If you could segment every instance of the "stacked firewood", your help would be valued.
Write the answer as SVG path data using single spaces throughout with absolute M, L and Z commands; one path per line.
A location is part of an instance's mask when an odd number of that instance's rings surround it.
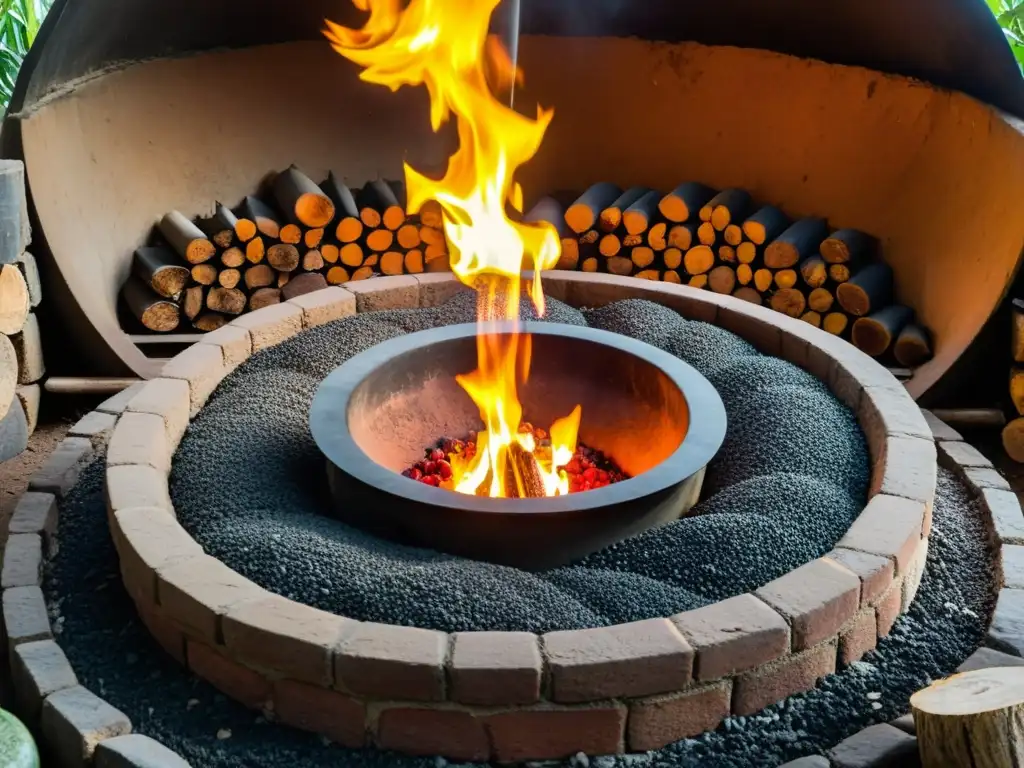
M 155 228 L 151 243 L 134 251 L 131 274 L 121 290 L 125 306 L 147 330 L 169 332 L 187 323 L 200 332 L 219 328 L 233 316 L 331 285 L 383 275 L 444 271 L 450 268 L 440 206 L 431 202 L 412 217 L 406 214 L 404 187 L 400 182 L 376 180 L 352 191 L 332 173 L 319 186 L 294 166 L 276 175 L 264 196 L 247 196 L 234 210 L 218 203 L 212 216 L 191 220 L 176 210 L 166 214 Z
M 1005 425 L 1002 434 L 1002 442 L 1007 453 L 1014 461 L 1024 463 L 1024 298 L 1015 298 L 1010 301 L 1011 323 L 1011 364 L 1009 374 L 1009 395 L 1018 416 Z
M 871 356 L 892 358 L 900 365 L 913 368 L 932 357 L 929 333 L 915 322 L 913 310 L 894 301 L 893 271 L 878 258 L 878 240 L 854 228 L 831 231 L 825 219 L 812 217 L 792 220 L 776 206 L 756 204 L 749 193 L 741 189 L 716 190 L 696 182 L 683 183 L 667 194 L 644 187 L 623 188 L 601 181 L 563 207 L 555 197 L 543 198 L 526 218 L 549 220 L 561 232 L 562 252 L 558 268 L 607 273 L 686 284 L 762 304 L 848 339 Z

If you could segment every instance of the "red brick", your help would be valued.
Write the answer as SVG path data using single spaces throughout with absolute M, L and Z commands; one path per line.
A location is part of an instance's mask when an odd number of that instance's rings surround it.
M 888 589 L 892 583 L 895 575 L 895 563 L 891 560 L 881 556 L 840 548 L 835 548 L 826 557 L 838 563 L 857 575 L 861 581 L 860 605 L 863 607 L 872 603 Z
M 720 683 L 679 693 L 634 700 L 630 704 L 630 711 L 628 727 L 628 743 L 630 751 L 642 751 L 655 750 L 681 739 L 693 737 L 717 727 L 730 713 L 732 687 L 731 680 Z
M 467 704 L 490 705 L 529 704 L 539 700 L 543 664 L 537 635 L 524 632 L 462 632 L 454 634 L 453 650 L 449 668 L 449 676 L 451 684 L 450 699 Z
M 756 595 L 788 618 L 793 631 L 793 650 L 797 651 L 807 649 L 836 634 L 840 627 L 853 617 L 859 607 L 860 581 L 856 575 L 831 559 L 821 558 L 804 565 L 757 590 Z
M 902 582 L 896 581 L 889 590 L 875 605 L 877 620 L 877 637 L 886 637 L 900 614 L 902 605 Z
M 189 640 L 187 644 L 187 659 L 189 668 L 197 675 L 210 683 L 226 695 L 252 709 L 262 709 L 271 697 L 270 684 L 259 674 L 229 659 L 220 653 L 203 644 Z
M 376 742 L 379 747 L 409 754 L 432 756 L 438 755 L 451 759 L 474 762 L 487 760 L 490 752 L 489 741 L 482 722 L 468 712 L 456 710 L 403 707 L 386 708 L 379 716 Z
M 290 726 L 320 734 L 341 745 L 354 748 L 363 746 L 365 742 L 365 708 L 363 704 L 341 693 L 291 680 L 277 680 L 273 686 L 274 711 L 279 719 Z
M 908 568 L 921 538 L 925 507 L 925 502 L 881 494 L 872 497 L 865 508 L 840 541 L 837 546 L 890 558 L 896 562 L 896 575 L 902 575 Z
M 859 660 L 866 654 L 875 648 L 877 644 L 877 623 L 875 610 L 870 607 L 861 611 L 850 626 L 841 633 L 839 644 L 839 661 L 843 666 Z
M 837 649 L 835 643 L 827 643 L 761 669 L 753 671 L 737 678 L 734 684 L 733 713 L 742 716 L 750 715 L 791 695 L 813 689 L 819 679 L 835 671 Z
M 156 642 L 171 656 L 182 665 L 186 665 L 185 654 L 185 639 L 181 630 L 175 623 L 158 612 L 137 605 L 140 618 Z
M 555 759 L 570 756 L 580 752 L 590 755 L 614 754 L 622 751 L 627 710 L 617 703 L 599 706 L 568 708 L 548 707 L 513 711 L 487 716 L 484 720 L 492 739 L 493 759 L 504 762 L 513 761 Z
M 344 639 L 335 657 L 335 677 L 337 686 L 353 693 L 380 699 L 428 701 L 439 701 L 444 699 L 444 669 L 449 637 L 444 633 L 425 629 L 367 622 L 358 624 Z

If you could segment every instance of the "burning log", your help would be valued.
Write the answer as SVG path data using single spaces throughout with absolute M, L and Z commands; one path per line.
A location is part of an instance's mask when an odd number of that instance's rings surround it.
M 598 216 L 598 228 L 602 231 L 608 233 L 614 232 L 622 223 L 624 211 L 651 191 L 648 187 L 636 186 L 628 189 L 616 198 L 612 203 L 601 210 Z
M 327 287 L 327 282 L 322 274 L 315 272 L 310 272 L 297 275 L 291 278 L 281 290 L 281 295 L 284 300 L 289 300 L 301 295 L 325 288 Z
M 211 241 L 218 247 L 222 249 L 229 248 L 234 241 L 239 224 L 238 218 L 227 208 L 218 202 L 213 216 L 199 220 L 198 226 Z M 255 235 L 254 227 L 251 232 L 249 226 L 244 226 L 243 231 L 250 234 L 248 239 Z
M 172 211 L 164 216 L 159 225 L 160 232 L 174 250 L 191 264 L 199 264 L 209 260 L 217 253 L 214 245 L 197 226 L 178 211 Z
M 359 208 L 360 218 L 365 226 L 373 228 L 382 226 L 391 230 L 397 229 L 405 220 L 405 210 L 399 203 L 392 187 L 384 179 L 376 179 L 364 185 L 356 197 Z
M 725 265 L 720 265 L 713 268 L 710 272 L 708 278 L 708 285 L 713 292 L 728 295 L 732 294 L 736 285 L 736 275 L 735 271 L 731 266 Z
M 229 288 L 217 287 L 211 289 L 206 297 L 207 308 L 215 312 L 233 315 L 241 314 L 245 309 L 247 298 L 243 292 L 236 288 Z
M 771 268 L 787 268 L 795 266 L 803 259 L 816 253 L 821 242 L 827 234 L 827 226 L 825 220 L 820 218 L 806 218 L 798 221 L 789 227 L 766 247 L 764 255 L 765 265 Z
M 759 305 L 763 304 L 761 294 L 753 288 L 748 286 L 742 286 L 734 291 L 733 296 L 742 300 Z
M 770 300 L 770 305 L 772 309 L 795 318 L 801 317 L 804 313 L 806 309 L 806 298 L 801 290 L 792 287 L 778 290 L 773 294 Z
M 773 241 L 783 234 L 790 225 L 790 219 L 779 209 L 770 205 L 766 205 L 746 219 L 742 224 L 742 229 L 744 234 L 750 242 L 756 245 L 763 245 Z
M 876 262 L 868 266 L 837 287 L 836 296 L 840 305 L 847 313 L 859 317 L 867 315 L 890 303 L 893 291 L 893 274 L 891 269 L 886 263 Z
M 334 205 L 337 222 L 335 232 L 337 240 L 342 243 L 354 242 L 362 236 L 363 226 L 355 198 L 350 189 L 337 178 L 331 171 L 326 179 L 320 186 L 321 191 L 328 196 Z
M 202 332 L 211 332 L 222 327 L 227 323 L 227 319 L 223 315 L 216 312 L 205 312 L 193 320 L 193 327 Z
M 239 247 L 232 247 L 225 250 L 221 255 L 221 264 L 227 268 L 238 268 L 244 265 L 246 261 L 245 253 Z
M 424 203 L 418 213 L 421 223 L 426 226 L 440 229 L 444 224 L 443 210 L 440 204 L 434 200 L 429 200 Z
M 178 325 L 180 321 L 180 310 L 176 303 L 157 293 L 147 284 L 134 275 L 130 275 L 122 289 L 122 295 L 128 308 L 137 319 L 149 330 L 160 332 L 166 332 L 173 331 Z
M 254 236 L 246 245 L 246 259 L 251 263 L 256 264 L 262 261 L 265 255 L 265 245 L 262 236 Z
M 266 254 L 267 262 L 275 269 L 280 272 L 290 272 L 294 270 L 298 267 L 300 259 L 298 250 L 292 245 L 283 243 L 279 243 L 272 246 L 268 249 Z
M 829 312 L 823 319 L 822 328 L 827 332 L 837 336 L 842 336 L 846 331 L 849 325 L 849 317 L 843 312 L 835 311 L 837 312 Z
M 930 334 L 923 326 L 913 323 L 908 323 L 900 332 L 893 349 L 895 359 L 902 365 L 912 368 L 919 366 L 931 359 L 933 355 Z
M 693 244 L 697 229 L 697 225 L 693 223 L 674 225 L 668 230 L 667 241 L 667 246 L 684 251 L 688 250 Z
M 680 223 L 697 218 L 700 210 L 715 196 L 716 191 L 705 185 L 695 182 L 685 182 L 663 197 L 659 203 L 659 211 L 668 221 Z
M 277 239 L 280 234 L 280 224 L 276 213 L 270 207 L 254 196 L 246 196 L 238 210 L 240 215 L 254 223 L 259 234 L 272 239 Z
M 875 239 L 861 231 L 854 229 L 843 229 L 833 233 L 823 240 L 820 245 L 820 254 L 825 261 L 830 264 L 845 264 L 852 261 L 865 260 L 874 249 Z
M 252 290 L 272 285 L 276 279 L 276 274 L 272 268 L 265 264 L 257 264 L 246 269 L 244 276 L 244 281 L 247 289 Z
M 716 231 L 723 231 L 731 223 L 741 221 L 747 214 L 751 205 L 751 195 L 743 189 L 731 188 L 720 192 L 700 209 L 700 218 L 704 221 L 710 222 Z
M 144 247 L 137 248 L 133 256 L 132 273 L 160 295 L 169 298 L 177 296 L 187 284 L 190 274 L 189 269 L 180 262 L 180 257 L 169 249 L 160 246 Z
M 658 204 L 661 196 L 658 192 L 651 190 L 635 201 L 624 210 L 622 216 L 622 224 L 628 234 L 637 235 L 641 234 L 648 229 L 658 210 Z
M 194 320 L 200 313 L 205 305 L 205 292 L 203 286 L 194 286 L 189 288 L 185 291 L 182 303 L 182 312 L 190 321 Z
M 834 295 L 827 288 L 821 287 L 812 289 L 808 295 L 808 306 L 813 310 L 820 313 L 827 313 L 832 309 L 834 302 Z
M 900 332 L 913 319 L 913 311 L 904 305 L 892 304 L 865 317 L 859 317 L 853 324 L 851 337 L 853 344 L 866 353 L 875 357 L 879 356 L 886 352 Z
M 600 212 L 609 207 L 622 195 L 622 190 L 617 186 L 609 182 L 600 182 L 593 185 L 568 207 L 565 213 L 565 222 L 577 235 L 594 228 L 597 224 Z
M 684 256 L 684 266 L 688 274 L 694 276 L 706 273 L 711 270 L 714 265 L 715 257 L 711 248 L 705 245 L 699 245 L 693 247 L 686 252 Z
M 820 256 L 812 256 L 803 260 L 800 264 L 800 273 L 805 284 L 812 288 L 818 288 L 824 285 L 828 278 L 828 274 L 825 262 Z
M 273 192 L 280 208 L 295 222 L 310 228 L 324 227 L 332 221 L 335 215 L 334 203 L 315 183 L 301 172 L 296 166 L 292 166 L 278 174 L 273 183 Z
M 202 286 L 211 286 L 216 282 L 218 274 L 217 268 L 211 264 L 200 264 L 192 267 L 190 272 L 192 280 Z
M 217 281 L 220 286 L 224 288 L 235 288 L 241 280 L 242 276 L 241 272 L 238 269 L 230 268 L 228 269 L 221 270 L 217 277 Z

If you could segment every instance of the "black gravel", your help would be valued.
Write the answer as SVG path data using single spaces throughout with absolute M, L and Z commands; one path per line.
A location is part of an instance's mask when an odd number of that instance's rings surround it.
M 58 639 L 83 684 L 129 715 L 136 731 L 155 738 L 181 754 L 196 768 L 335 768 L 445 768 L 445 760 L 329 746 L 318 737 L 267 722 L 188 674 L 156 646 L 140 623 L 120 581 L 115 550 L 109 537 L 102 488 L 102 459 L 87 468 L 61 508 L 59 535 L 62 545 L 47 571 L 46 594 L 55 611 Z M 601 768 L 768 768 L 807 754 L 820 753 L 864 726 L 889 720 L 905 712 L 912 692 L 950 673 L 980 644 L 994 604 L 994 566 L 978 508 L 961 483 L 941 469 L 926 570 L 915 603 L 877 650 L 852 667 L 825 679 L 817 690 L 791 698 L 752 717 L 730 719 L 715 731 L 647 754 L 572 760 L 544 765 Z M 638 599 L 647 601 L 647 589 L 661 583 L 631 580 Z M 571 582 L 575 569 L 564 569 L 561 576 Z M 606 609 L 599 600 L 592 610 Z
M 551 299 L 545 320 L 588 325 L 629 335 L 673 353 L 707 375 L 720 390 L 730 419 L 725 445 L 709 467 L 704 496 L 691 517 L 646 532 L 564 568 L 537 574 L 384 542 L 329 517 L 323 460 L 307 429 L 308 411 L 319 382 L 353 354 L 397 335 L 434 326 L 474 321 L 475 298 L 465 293 L 436 309 L 390 311 L 352 317 L 312 330 L 252 358 L 224 381 L 189 429 L 175 458 L 170 490 L 181 522 L 209 553 L 265 588 L 324 610 L 359 619 L 453 631 L 506 630 L 546 631 L 599 626 L 680 612 L 753 589 L 830 550 L 864 504 L 869 464 L 863 437 L 852 414 L 815 378 L 787 362 L 761 355 L 747 342 L 717 326 L 682 319 L 677 313 L 648 301 L 628 300 L 584 313 Z M 534 316 L 526 301 L 523 315 Z

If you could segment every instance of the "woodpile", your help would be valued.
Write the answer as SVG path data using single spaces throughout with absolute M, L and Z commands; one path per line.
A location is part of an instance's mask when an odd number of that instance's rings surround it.
M 745 189 L 717 190 L 697 182 L 685 182 L 666 194 L 644 187 L 622 188 L 600 181 L 559 211 L 553 198 L 545 198 L 539 205 L 544 211 L 534 216 L 553 222 L 562 234 L 562 253 L 558 268 L 607 273 L 687 284 L 767 306 L 849 340 L 859 348 L 893 367 L 914 368 L 932 357 L 930 334 L 915 321 L 913 310 L 896 302 L 893 272 L 880 258 L 876 239 L 854 228 L 831 231 L 825 218 L 809 217 L 793 220 L 776 206 L 758 204 Z
M 294 166 L 275 175 L 258 195 L 248 196 L 232 209 L 217 202 L 212 214 L 192 220 L 177 211 L 168 212 L 155 227 L 148 244 L 134 251 L 129 277 L 120 291 L 128 329 L 167 332 L 189 330 L 204 332 L 218 329 L 234 316 L 331 285 L 382 276 L 450 270 L 450 266 L 440 207 L 432 202 L 414 215 L 407 215 L 403 183 L 378 179 L 352 190 L 332 173 L 319 185 Z
M 30 240 L 22 162 L 0 160 L 0 463 L 24 451 L 37 422 L 41 392 L 40 382 L 45 374 L 39 324 L 35 310 L 41 302 L 40 278 L 35 260 L 26 250 Z
M 1012 404 L 1017 416 L 1006 424 L 1002 432 L 1002 440 L 1005 451 L 1015 462 L 1024 463 L 1024 299 L 1015 298 L 1010 302 L 1011 324 L 1011 364 L 1009 374 L 1009 393 Z

